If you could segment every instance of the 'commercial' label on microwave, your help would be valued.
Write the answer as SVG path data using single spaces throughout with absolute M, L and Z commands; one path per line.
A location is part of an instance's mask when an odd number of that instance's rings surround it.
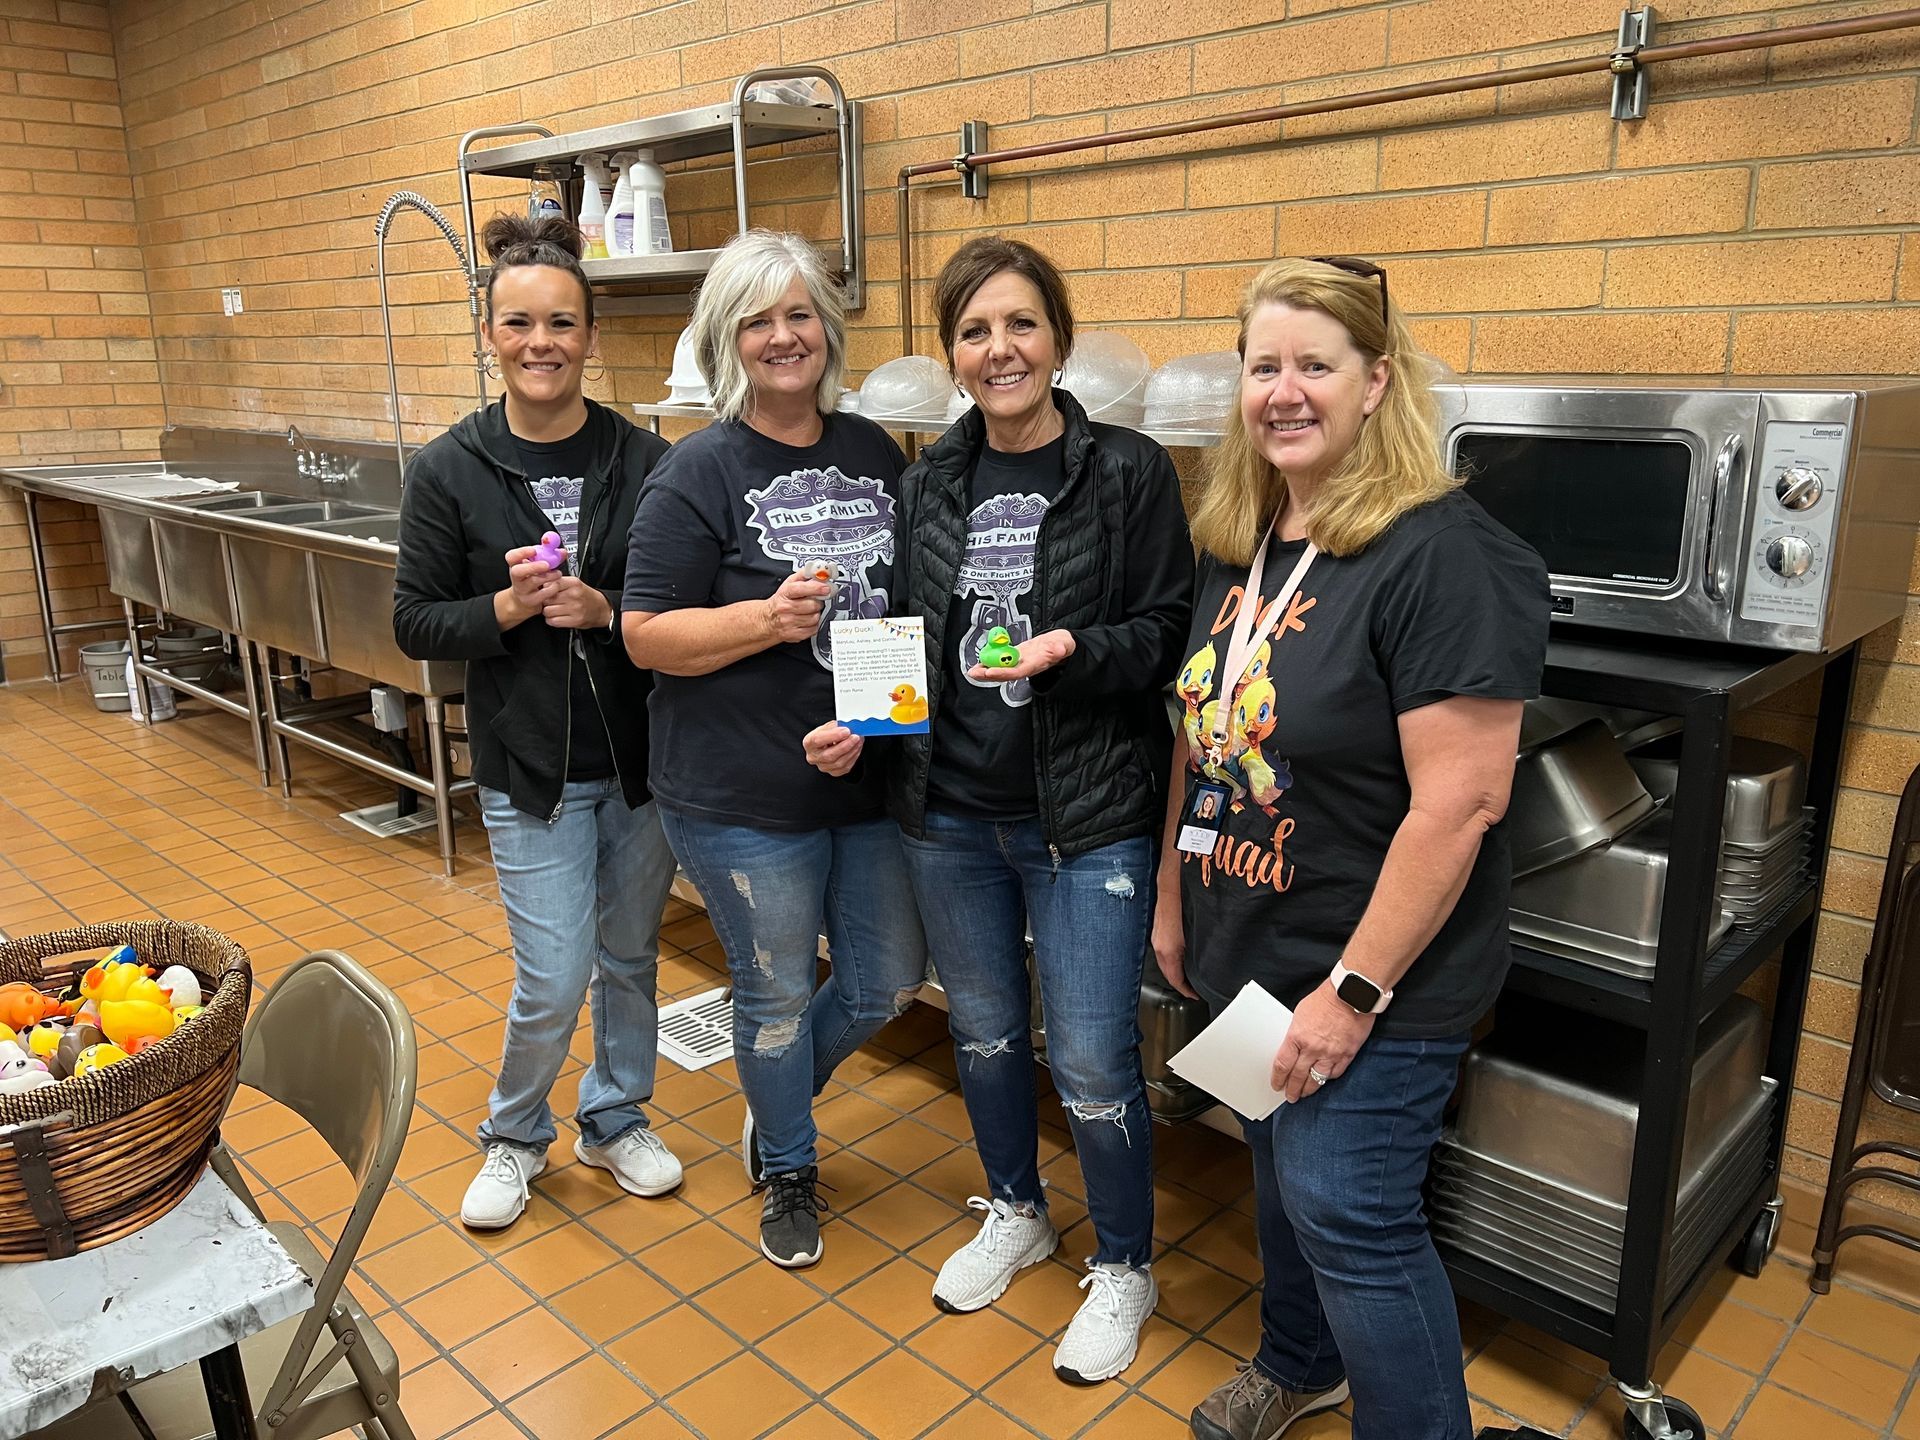
M 1575 603 L 1573 595 L 1551 594 L 1551 614 L 1559 616 L 1572 616 L 1575 612 Z

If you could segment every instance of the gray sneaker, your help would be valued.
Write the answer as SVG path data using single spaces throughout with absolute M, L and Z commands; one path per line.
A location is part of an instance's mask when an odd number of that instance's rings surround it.
M 818 1262 L 824 1250 L 820 1232 L 820 1214 L 827 1207 L 818 1193 L 818 1166 L 809 1165 L 795 1171 L 768 1176 L 761 1223 L 761 1249 L 766 1257 L 783 1268 L 803 1268 Z
M 1285 1389 L 1248 1362 L 1242 1366 L 1233 1379 L 1213 1391 L 1191 1414 L 1191 1431 L 1198 1440 L 1275 1440 L 1303 1417 L 1336 1407 L 1348 1398 L 1349 1388 L 1346 1380 L 1320 1392 L 1301 1392 Z

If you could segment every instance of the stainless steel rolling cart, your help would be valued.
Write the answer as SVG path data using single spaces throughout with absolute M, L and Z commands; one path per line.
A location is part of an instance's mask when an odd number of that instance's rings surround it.
M 1659 960 L 1650 979 L 1635 979 L 1517 944 L 1506 990 L 1630 1025 L 1646 1033 L 1617 1297 L 1611 1311 L 1441 1243 L 1441 1252 L 1458 1293 L 1604 1358 L 1627 1404 L 1627 1440 L 1703 1440 L 1699 1417 L 1682 1400 L 1666 1398 L 1652 1379 L 1656 1358 L 1721 1263 L 1729 1258 L 1756 1275 L 1774 1246 L 1779 1213 L 1776 1191 L 1786 1118 L 1784 1096 L 1769 1118 L 1764 1175 L 1748 1194 L 1728 1198 L 1704 1261 L 1681 1274 L 1671 1253 L 1693 1058 L 1699 1029 L 1771 956 L 1779 955 L 1765 1070 L 1787 1087 L 1795 1070 L 1814 943 L 1820 887 L 1856 661 L 1852 644 L 1829 654 L 1742 651 L 1675 644 L 1656 648 L 1560 636 L 1551 641 L 1542 691 L 1551 697 L 1674 714 L 1682 723 L 1667 880 L 1660 916 Z M 1709 945 L 1717 921 L 1716 880 L 1734 716 L 1816 672 L 1821 676 L 1817 719 L 1808 769 L 1812 870 L 1775 908 Z

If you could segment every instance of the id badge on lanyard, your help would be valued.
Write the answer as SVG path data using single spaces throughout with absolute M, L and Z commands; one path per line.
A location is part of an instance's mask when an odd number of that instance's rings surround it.
M 1218 766 L 1227 756 L 1230 734 L 1232 697 L 1256 649 L 1268 639 L 1320 551 L 1309 542 L 1273 601 L 1256 618 L 1257 596 L 1273 531 L 1270 525 L 1253 558 L 1222 670 L 1213 723 L 1208 735 L 1209 761 Z

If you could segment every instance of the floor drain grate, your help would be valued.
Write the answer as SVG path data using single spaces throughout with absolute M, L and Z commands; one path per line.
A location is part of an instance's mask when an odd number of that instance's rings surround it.
M 397 802 L 388 802 L 358 810 L 340 813 L 340 818 L 371 834 L 381 838 L 391 838 L 434 829 L 436 824 L 436 812 L 433 805 L 421 802 L 411 815 L 399 816 Z
M 698 1070 L 731 1057 L 733 1053 L 733 1006 L 730 990 L 722 987 L 661 1006 L 659 1013 L 659 1050 L 685 1070 Z

